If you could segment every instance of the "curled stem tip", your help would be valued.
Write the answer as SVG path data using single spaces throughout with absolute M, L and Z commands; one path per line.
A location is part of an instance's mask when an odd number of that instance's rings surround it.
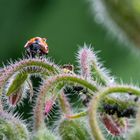
M 44 116 L 43 112 L 44 108 L 43 106 L 45 101 L 44 100 L 45 95 L 49 90 L 62 82 L 65 82 L 65 84 L 69 82 L 77 83 L 89 89 L 94 92 L 95 91 L 97 90 L 96 84 L 95 86 L 93 83 L 90 83 L 82 78 L 74 75 L 68 74 L 61 74 L 54 76 L 49 78 L 49 79 L 45 81 L 43 85 L 41 86 L 37 101 L 34 114 L 35 116 L 35 128 L 38 129 L 44 122 Z M 60 91 L 62 88 L 62 86 L 60 86 Z
M 128 86 L 116 86 L 114 87 L 110 87 L 103 89 L 105 90 L 99 91 L 99 93 L 95 96 L 94 96 L 90 103 L 88 112 L 89 116 L 89 122 L 91 129 L 93 135 L 96 140 L 105 140 L 105 139 L 98 124 L 97 113 L 98 104 L 100 103 L 101 99 L 105 97 L 105 96 L 113 93 L 118 92 L 123 94 L 124 93 L 132 93 L 132 94 L 140 96 L 140 89 Z

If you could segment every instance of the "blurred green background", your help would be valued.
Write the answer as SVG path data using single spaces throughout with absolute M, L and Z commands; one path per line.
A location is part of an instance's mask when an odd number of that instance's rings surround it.
M 119 44 L 117 40 L 108 34 L 106 30 L 95 22 L 93 15 L 91 12 L 91 7 L 87 0 L 23 0 L 15 0 L 11 1 L 7 0 L 0 0 L 0 49 L 1 49 L 0 53 L 1 67 L 3 62 L 6 64 L 7 60 L 20 58 L 24 53 L 24 49 L 23 47 L 27 40 L 35 36 L 46 37 L 48 38 L 49 49 L 50 51 L 49 55 L 57 64 L 73 63 L 76 65 L 75 57 L 79 46 L 81 46 L 85 43 L 90 44 L 94 47 L 96 51 L 100 50 L 99 56 L 104 63 L 104 66 L 110 69 L 112 74 L 116 76 L 118 80 L 123 79 L 123 81 L 128 82 L 134 81 L 135 83 L 140 82 L 140 75 L 139 71 L 140 65 L 140 49 L 136 51 L 123 44 Z

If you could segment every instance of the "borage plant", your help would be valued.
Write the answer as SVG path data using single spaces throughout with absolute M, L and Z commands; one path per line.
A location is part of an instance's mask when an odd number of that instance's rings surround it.
M 0 140 L 94 140 L 92 139 L 99 140 L 126 140 L 124 139 L 133 140 L 139 140 L 140 128 L 139 126 L 140 122 L 139 115 L 140 117 L 139 102 L 140 88 L 135 86 L 121 84 L 117 83 L 114 79 L 102 65 L 99 61 L 95 53 L 91 48 L 92 47 L 85 44 L 83 48 L 80 48 L 77 54 L 78 66 L 74 69 L 72 65 L 59 66 L 51 62 L 44 57 L 48 52 L 48 46 L 44 39 L 37 37 L 32 39 L 25 45 L 27 56 L 21 60 L 11 63 L 0 70 L 0 90 L 1 94 L 0 107 Z M 23 121 L 20 113 L 14 110 L 18 107 L 24 104 L 24 98 L 33 103 L 33 109 L 31 119 L 26 120 Z M 34 89 L 33 82 L 39 80 L 35 77 L 39 77 L 41 82 L 38 86 L 38 90 Z

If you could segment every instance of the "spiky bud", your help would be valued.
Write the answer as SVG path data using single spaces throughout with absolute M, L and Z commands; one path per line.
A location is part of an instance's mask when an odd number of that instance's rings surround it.
M 10 115 L 12 114 L 3 113 L 5 112 L 0 112 L 0 127 L 1 125 L 0 130 L 0 139 L 17 140 L 29 140 L 29 135 L 26 127 L 19 119 L 12 116 Z
M 138 125 L 137 128 L 136 126 L 128 136 L 128 140 L 139 140 L 140 138 L 140 127 Z
M 84 123 L 85 123 L 84 121 L 76 120 L 71 120 L 66 119 L 62 120 L 60 124 L 58 129 L 60 135 L 62 139 L 63 140 L 75 140 L 73 139 L 78 140 L 92 140 L 88 130 L 85 126 Z
M 105 69 L 102 65 L 103 64 L 98 61 L 98 57 L 96 56 L 96 52 L 94 52 L 91 48 L 91 46 L 89 46 L 85 44 L 84 43 L 84 47 L 83 48 L 79 50 L 77 57 L 78 58 L 79 66 L 81 71 L 80 73 L 85 79 L 90 80 L 94 80 L 98 83 L 102 84 L 103 85 L 109 85 L 113 83 L 114 82 L 114 78 L 109 75 L 109 71 Z
M 34 133 L 34 134 L 31 138 L 31 140 L 57 140 L 57 138 L 52 132 L 51 133 L 48 129 L 44 128 L 42 129 L 41 129 Z
M 90 48 L 88 48 L 86 44 L 84 44 L 84 48 L 80 49 L 77 56 L 80 66 L 80 68 L 81 72 L 80 72 L 83 77 L 86 78 L 90 79 L 91 77 L 91 64 L 93 60 L 95 60 L 94 54 L 93 53 Z

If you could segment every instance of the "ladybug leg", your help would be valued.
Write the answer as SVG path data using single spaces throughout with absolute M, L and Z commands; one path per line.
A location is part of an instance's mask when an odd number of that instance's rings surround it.
M 47 54 L 46 54 L 41 50 L 40 49 L 39 58 L 41 58 L 41 59 L 45 58 Z
M 32 57 L 32 53 L 31 53 L 29 48 L 27 49 L 26 49 L 25 53 L 25 57 L 28 58 Z

